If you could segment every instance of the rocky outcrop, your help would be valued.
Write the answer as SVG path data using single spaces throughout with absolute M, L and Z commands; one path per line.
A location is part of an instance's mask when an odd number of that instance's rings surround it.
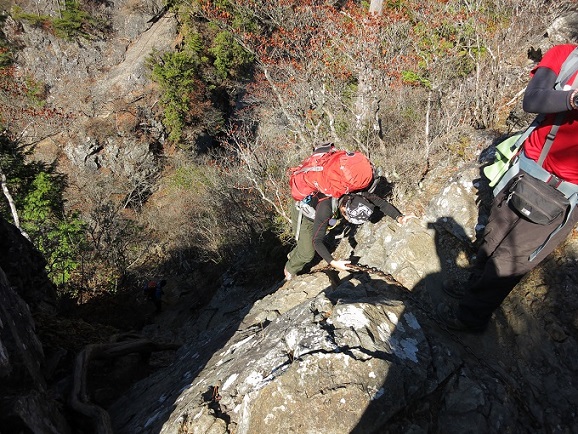
M 115 341 L 89 344 L 77 354 L 74 372 L 65 373 L 65 369 L 73 370 L 64 361 L 66 350 L 51 345 L 49 328 L 54 327 L 53 333 L 68 333 L 70 341 L 82 324 L 64 321 L 58 322 L 58 313 L 56 307 L 56 292 L 44 269 L 45 262 L 41 255 L 17 229 L 0 217 L 0 384 L 0 424 L 2 432 L 10 433 L 27 432 L 38 434 L 65 434 L 75 432 L 111 433 L 109 417 L 106 411 L 91 402 L 91 396 L 98 395 L 99 389 L 92 390 L 93 380 L 89 374 L 104 360 L 113 360 L 121 358 L 125 377 L 131 376 L 125 371 L 136 370 L 142 364 L 140 359 L 149 360 L 151 353 L 175 349 L 179 345 L 172 343 L 159 343 L 144 339 L 139 339 L 138 335 L 114 335 Z M 41 342 L 35 318 L 43 318 L 44 336 L 47 341 Z M 58 368 L 60 375 L 54 375 Z
M 552 284 L 547 265 L 528 276 L 507 299 L 484 334 L 470 335 L 451 332 L 440 325 L 433 312 L 440 301 L 452 301 L 440 290 L 446 280 L 465 279 L 475 240 L 476 226 L 483 226 L 476 202 L 485 185 L 475 185 L 479 168 L 466 168 L 441 186 L 420 219 L 402 227 L 387 218 L 342 235 L 335 254 L 353 258 L 370 268 L 337 276 L 319 267 L 304 275 L 260 293 L 227 281 L 203 312 L 182 330 L 182 339 L 187 342 L 172 365 L 139 384 L 109 408 L 117 433 L 254 433 L 269 432 L 354 433 L 405 432 L 484 433 L 511 430 L 517 432 L 573 432 L 574 410 L 578 400 L 574 371 L 577 330 L 571 315 L 563 317 L 552 314 L 565 303 L 574 306 L 578 298 Z M 569 289 L 576 242 L 572 239 L 546 262 L 559 264 Z
M 162 2 L 149 1 L 136 4 L 121 0 L 102 4 L 96 13 L 103 23 L 110 22 L 111 28 L 105 33 L 88 38 L 64 39 L 22 20 L 17 21 L 9 16 L 3 26 L 4 33 L 12 45 L 21 48 L 15 53 L 20 77 L 31 77 L 45 90 L 47 106 L 56 110 L 58 114 L 50 121 L 34 122 L 25 119 L 21 142 L 36 144 L 36 157 L 50 163 L 58 160 L 64 170 L 68 166 L 92 169 L 104 169 L 114 177 L 137 187 L 159 170 L 155 160 L 165 136 L 164 128 L 157 118 L 154 107 L 158 101 L 158 94 L 150 78 L 150 72 L 145 62 L 153 52 L 165 52 L 173 47 L 177 29 L 176 19 L 167 12 Z M 40 13 L 37 5 L 30 5 L 32 14 Z M 50 9 L 42 12 L 55 14 Z
M 208 305 L 192 317 L 189 323 L 148 329 L 149 337 L 170 333 L 184 343 L 173 363 L 137 384 L 107 410 L 117 433 L 223 433 L 286 432 L 368 433 L 385 431 L 471 433 L 503 432 L 505 426 L 516 432 L 572 432 L 578 398 L 575 375 L 577 355 L 575 311 L 578 307 L 575 277 L 578 238 L 574 235 L 516 288 L 494 317 L 489 329 L 482 336 L 452 333 L 441 327 L 433 313 L 439 300 L 449 301 L 440 289 L 446 280 L 465 280 L 474 249 L 476 230 L 483 226 L 484 212 L 476 205 L 485 187 L 478 179 L 479 169 L 468 165 L 449 177 L 445 168 L 433 173 L 430 188 L 439 183 L 420 218 L 402 227 L 388 218 L 337 234 L 336 256 L 351 257 L 368 268 L 338 275 L 319 266 L 289 282 L 266 288 L 248 288 L 233 278 L 227 279 Z M 2 222 L 0 267 L 7 272 L 0 289 L 0 372 L 4 385 L 0 399 L 3 427 L 40 432 L 70 432 L 63 415 L 63 403 L 53 398 L 43 376 L 44 357 L 28 307 L 17 294 L 45 287 L 45 293 L 25 295 L 33 309 L 51 305 L 51 286 L 42 276 L 43 260 L 14 227 Z M 28 272 L 36 267 L 33 281 Z
M 0 381 L 2 385 L 0 389 L 0 423 L 3 432 L 66 433 L 70 432 L 62 411 L 62 403 L 56 400 L 50 392 L 44 374 L 44 354 L 42 345 L 37 336 L 31 308 L 36 312 L 54 312 L 55 292 L 43 269 L 45 263 L 42 257 L 20 233 L 16 228 L 0 218 Z
M 576 264 L 578 245 L 575 235 L 517 287 L 494 317 L 489 329 L 482 335 L 464 335 L 449 332 L 440 326 L 432 312 L 443 296 L 441 286 L 448 280 L 465 281 L 479 231 L 485 222 L 479 199 L 485 190 L 479 179 L 478 163 L 448 173 L 437 173 L 438 179 L 447 179 L 430 198 L 420 219 L 402 227 L 387 218 L 338 235 L 337 256 L 350 257 L 369 268 L 339 275 L 318 268 L 272 288 L 249 288 L 227 279 L 210 303 L 186 323 L 167 331 L 149 327 L 149 333 L 172 333 L 185 342 L 174 362 L 135 386 L 108 409 L 117 433 L 216 433 L 308 432 L 341 433 L 405 432 L 482 433 L 495 432 L 576 433 L 577 381 Z M 3 28 L 9 40 L 23 48 L 17 54 L 20 73 L 29 74 L 47 87 L 48 103 L 73 116 L 65 127 L 31 125 L 22 135 L 23 143 L 38 143 L 37 153 L 48 163 L 63 157 L 72 165 L 95 170 L 104 168 L 117 176 L 136 180 L 153 159 L 151 148 L 164 140 L 163 128 L 154 117 L 155 94 L 146 77 L 145 60 L 152 50 L 171 48 L 176 24 L 169 16 L 162 17 L 160 2 L 103 2 L 103 15 L 110 16 L 114 37 L 85 41 L 65 41 L 32 26 L 8 19 Z M 43 272 L 44 262 L 14 228 L 0 220 L 0 425 L 3 432 L 70 433 L 61 404 L 48 390 L 43 373 L 44 356 L 30 311 L 52 311 L 53 291 Z M 548 36 L 570 29 L 567 21 L 553 24 Z
M 45 267 L 46 261 L 40 252 L 25 238 L 21 234 L 17 228 L 0 217 L 0 267 L 6 277 L 7 285 L 17 292 L 18 296 L 22 298 L 34 312 L 52 313 L 56 312 L 56 289 L 53 283 L 48 279 Z
M 574 273 L 578 240 L 574 235 L 518 286 L 495 315 L 489 329 L 482 336 L 452 333 L 440 326 L 432 311 L 442 297 L 441 286 L 446 279 L 462 278 L 471 256 L 472 247 L 458 221 L 478 224 L 475 208 L 479 188 L 470 188 L 461 176 L 456 176 L 440 187 L 421 218 L 402 227 L 387 218 L 364 226 L 355 233 L 343 233 L 336 252 L 341 256 L 353 255 L 357 262 L 371 267 L 337 275 L 321 267 L 270 288 L 248 288 L 229 278 L 206 307 L 179 329 L 149 328 L 150 337 L 170 331 L 184 343 L 173 363 L 140 382 L 107 410 L 117 433 L 219 433 L 292 432 L 366 433 L 390 431 L 409 432 L 503 432 L 505 426 L 517 432 L 572 432 L 578 396 L 575 377 L 577 328 L 573 314 L 578 306 Z M 2 274 L 0 289 L 0 374 L 4 383 L 0 400 L 3 427 L 40 432 L 71 432 L 62 414 L 65 403 L 55 400 L 43 375 L 44 356 L 29 309 L 17 293 L 18 289 Z M 4 222 L 1 240 L 8 248 L 1 257 L 36 256 L 18 230 Z M 9 276 L 19 282 L 26 273 L 13 268 Z M 35 261 L 26 259 L 22 262 L 26 268 Z

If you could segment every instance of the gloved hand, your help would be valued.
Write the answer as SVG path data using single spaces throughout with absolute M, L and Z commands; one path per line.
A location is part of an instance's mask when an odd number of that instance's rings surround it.
M 344 271 L 348 271 L 349 269 L 346 265 L 351 263 L 351 261 L 339 260 L 332 260 L 330 263 L 331 266 L 339 270 Z
M 406 224 L 409 220 L 414 219 L 418 219 L 417 215 L 416 217 L 412 212 L 412 214 L 404 215 L 401 216 L 396 219 L 397 222 L 402 225 Z

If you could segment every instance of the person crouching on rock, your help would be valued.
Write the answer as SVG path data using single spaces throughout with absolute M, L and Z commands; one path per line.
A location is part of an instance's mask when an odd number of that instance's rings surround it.
M 339 200 L 317 192 L 296 203 L 292 210 L 292 224 L 297 244 L 288 255 L 288 260 L 285 265 L 284 270 L 285 280 L 290 280 L 306 266 L 314 258 L 316 251 L 331 267 L 346 272 L 351 261 L 334 259 L 324 242 L 325 236 L 329 229 L 336 226 L 339 217 L 343 217 L 348 222 L 355 225 L 361 225 L 370 219 L 376 207 L 399 223 L 404 224 L 411 218 L 415 218 L 414 214 L 404 215 L 390 203 L 377 195 L 366 193 L 345 194 Z

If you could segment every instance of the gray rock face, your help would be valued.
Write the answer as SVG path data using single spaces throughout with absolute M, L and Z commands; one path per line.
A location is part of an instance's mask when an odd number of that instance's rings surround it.
M 20 75 L 33 77 L 35 81 L 46 88 L 48 106 L 67 116 L 57 124 L 36 122 L 26 127 L 21 140 L 25 143 L 39 143 L 39 154 L 44 153 L 43 159 L 50 163 L 65 154 L 70 165 L 94 170 L 102 168 L 112 171 L 112 176 L 133 184 L 139 184 L 138 177 L 156 170 L 151 147 L 164 141 L 164 130 L 151 109 L 157 99 L 145 61 L 154 51 L 163 52 L 172 48 L 178 25 L 172 15 L 165 15 L 163 2 L 148 1 L 137 4 L 119 0 L 103 6 L 101 11 L 103 20 L 111 20 L 112 34 L 91 39 L 66 40 L 23 22 L 18 22 L 9 17 L 3 27 L 8 41 L 22 48 L 16 52 Z M 140 139 L 134 132 L 137 127 L 142 129 Z
M 578 38 L 578 13 L 570 11 L 569 13 L 555 19 L 551 24 L 547 30 L 547 35 L 550 40 L 556 43 L 568 43 L 568 41 L 577 40 Z
M 402 227 L 387 218 L 375 224 L 367 224 L 340 241 L 335 256 L 355 256 L 361 264 L 376 268 L 371 272 L 340 273 L 338 281 L 318 269 L 263 292 L 239 287 L 229 280 L 200 315 L 183 328 L 180 337 L 186 343 L 174 364 L 140 383 L 109 409 L 117 433 L 251 433 L 274 432 L 316 433 L 441 432 L 447 433 L 536 432 L 572 432 L 577 397 L 575 375 L 576 326 L 572 316 L 558 317 L 551 313 L 565 304 L 574 306 L 578 298 L 565 291 L 549 307 L 544 301 L 548 292 L 540 290 L 550 274 L 531 273 L 511 294 L 495 316 L 488 330 L 480 336 L 450 332 L 441 326 L 433 313 L 439 300 L 452 301 L 442 295 L 441 286 L 446 279 L 465 277 L 478 217 L 475 204 L 478 199 L 478 189 L 466 184 L 468 170 L 442 184 L 424 216 Z M 561 251 L 549 258 L 566 271 L 574 262 L 575 243 L 571 238 Z M 566 286 L 572 278 L 564 271 Z
M 479 194 L 484 194 L 477 163 L 460 169 L 431 198 L 422 217 L 403 227 L 388 219 L 362 226 L 339 243 L 335 255 L 345 258 L 355 256 L 360 263 L 381 271 L 370 273 L 341 273 L 339 284 L 318 270 L 272 288 L 251 290 L 227 281 L 206 308 L 174 332 L 185 343 L 173 364 L 139 383 L 109 408 L 117 433 L 378 433 L 387 432 L 500 433 L 504 432 L 575 433 L 578 383 L 576 265 L 578 246 L 575 234 L 517 287 L 495 315 L 489 329 L 482 335 L 461 335 L 442 329 L 433 315 L 444 282 L 450 278 L 463 282 L 479 231 L 485 223 L 479 208 Z M 149 108 L 154 95 L 146 76 L 145 61 L 151 51 L 171 48 L 177 25 L 169 16 L 149 22 L 163 7 L 159 2 L 117 2 L 108 5 L 115 38 L 90 41 L 65 41 L 25 24 L 7 20 L 3 28 L 8 38 L 24 47 L 18 54 L 20 69 L 48 87 L 48 102 L 75 116 L 66 129 L 37 131 L 22 136 L 23 141 L 52 136 L 72 165 L 95 169 L 105 167 L 114 175 L 138 181 L 135 169 L 153 161 L 148 146 L 163 139 L 162 125 L 155 122 Z M 48 394 L 42 373 L 43 355 L 30 310 L 52 311 L 53 290 L 42 275 L 43 260 L 15 235 L 14 228 L 0 223 L 0 415 L 6 420 L 17 421 L 16 432 L 68 433 L 59 404 Z M 142 112 L 149 136 L 140 143 L 128 133 Z M 573 20 L 556 21 L 549 30 L 550 38 L 572 34 Z M 87 122 L 94 122 L 93 135 L 85 131 Z
M 103 17 L 113 17 L 111 38 L 97 37 L 90 40 L 66 40 L 23 22 L 16 22 L 9 16 L 3 24 L 3 31 L 10 42 L 20 48 L 16 53 L 19 75 L 29 77 L 46 88 L 47 106 L 65 114 L 66 120 L 45 123 L 24 121 L 26 127 L 21 136 L 22 143 L 38 143 L 38 157 L 48 163 L 56 161 L 85 169 L 105 168 L 112 177 L 122 180 L 130 191 L 149 186 L 146 180 L 159 170 L 151 148 L 163 139 L 163 129 L 151 112 L 149 98 L 153 94 L 145 63 L 152 50 L 162 51 L 171 48 L 176 30 L 176 22 L 171 18 L 152 19 L 165 5 L 152 1 L 136 3 L 120 1 L 103 4 L 100 11 Z M 46 277 L 44 259 L 13 227 L 2 220 L 0 224 L 0 359 L 0 427 L 1 432 L 68 433 L 69 429 L 63 415 L 63 402 L 57 401 L 45 383 L 45 355 L 36 333 L 31 311 L 50 315 L 55 312 L 55 289 Z M 58 3 L 43 4 L 20 4 L 28 12 L 54 15 Z M 144 128 L 140 139 L 133 133 L 136 127 Z
M 319 268 L 271 288 L 255 289 L 241 287 L 229 278 L 208 305 L 175 333 L 184 344 L 172 364 L 139 383 L 108 409 L 117 433 L 233 433 L 288 432 L 331 433 L 424 432 L 474 433 L 503 432 L 573 432 L 578 392 L 576 375 L 577 341 L 575 275 L 577 240 L 574 235 L 515 289 L 495 315 L 488 330 L 482 335 L 453 334 L 441 327 L 433 313 L 442 296 L 440 288 L 446 278 L 459 276 L 467 265 L 469 245 L 453 229 L 462 227 L 427 220 L 431 212 L 403 227 L 388 219 L 359 228 L 354 236 L 342 238 L 335 255 L 357 257 L 360 263 L 376 268 L 371 272 L 339 273 L 339 279 Z M 4 277 L 0 290 L 3 308 L 0 313 L 0 371 L 11 399 L 1 398 L 2 413 L 36 432 L 68 432 L 58 405 L 47 395 L 42 372 L 43 355 L 28 308 Z M 455 222 L 477 220 L 462 213 L 465 203 L 477 201 L 475 191 L 451 185 L 464 182 L 457 177 L 438 187 L 439 194 L 428 203 L 440 204 L 449 192 L 462 192 L 462 196 L 449 199 L 442 217 Z M 10 259 L 17 250 L 24 259 L 26 242 L 7 224 L 1 238 Z M 11 261 L 1 263 L 10 278 L 29 290 L 31 286 Z M 33 306 L 43 306 L 46 295 L 28 298 Z M 26 384 L 26 393 L 14 394 L 16 385 Z
M 421 320 L 429 327 L 429 320 L 413 313 L 399 298 L 400 291 L 381 280 L 352 279 L 332 290 L 324 274 L 307 277 L 308 288 L 319 288 L 304 301 L 288 294 L 302 293 L 298 288 L 304 283 L 297 281 L 264 298 L 251 309 L 239 329 L 229 340 L 227 346 L 217 351 L 195 375 L 187 361 L 198 360 L 205 349 L 194 345 L 188 347 L 180 357 L 183 362 L 174 365 L 175 370 L 163 377 L 173 379 L 162 401 L 174 403 L 175 408 L 168 414 L 159 409 L 146 408 L 143 412 L 151 415 L 142 425 L 134 426 L 134 415 L 127 411 L 127 402 L 120 403 L 112 413 L 131 423 L 118 428 L 120 432 L 156 432 L 163 421 L 161 433 L 193 432 L 193 427 L 201 432 L 230 432 L 234 423 L 236 433 L 275 432 L 313 432 L 344 433 L 357 429 L 367 433 L 373 431 L 414 400 L 429 394 L 457 367 L 457 359 L 449 363 L 441 360 L 440 345 L 426 337 Z M 209 414 L 213 411 L 221 415 L 228 428 L 222 425 L 222 431 L 214 431 L 217 423 Z M 375 408 L 364 420 L 360 421 L 360 408 Z M 145 385 L 139 385 L 141 396 L 150 392 Z M 264 317 L 279 315 L 265 326 Z M 340 417 L 332 417 L 326 412 L 330 409 Z
M 4 432 L 65 433 L 70 432 L 59 405 L 48 389 L 44 375 L 44 354 L 42 346 L 36 334 L 35 325 L 29 305 L 37 312 L 49 313 L 54 311 L 55 292 L 43 269 L 44 263 L 42 257 L 18 231 L 15 227 L 0 218 L 0 385 L 0 424 Z

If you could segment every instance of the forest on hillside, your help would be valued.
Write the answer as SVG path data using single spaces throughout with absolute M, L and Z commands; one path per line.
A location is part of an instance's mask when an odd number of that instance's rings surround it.
M 376 0 L 334 1 L 172 0 L 162 4 L 125 2 L 125 10 L 145 10 L 154 18 L 170 13 L 178 25 L 173 50 L 146 53 L 151 86 L 146 109 L 128 104 L 113 106 L 114 119 L 93 115 L 80 124 L 81 115 L 51 96 L 51 87 L 30 73 L 30 67 L 20 63 L 22 48 L 3 33 L 0 39 L 0 180 L 3 190 L 0 214 L 18 227 L 47 258 L 47 271 L 61 294 L 76 298 L 133 286 L 144 276 L 185 274 L 206 266 L 223 267 L 241 257 L 266 264 L 254 269 L 254 279 L 280 280 L 279 264 L 290 245 L 288 168 L 297 165 L 317 144 L 332 142 L 338 147 L 365 152 L 393 185 L 393 202 L 407 209 L 431 167 L 471 160 L 480 150 L 472 132 L 482 130 L 498 136 L 527 125 L 519 104 L 534 59 L 527 47 L 540 38 L 556 16 L 575 6 L 573 1 L 523 0 Z M 20 23 L 60 39 L 63 45 L 89 45 L 115 38 L 115 28 L 109 24 L 111 10 L 96 0 L 65 0 L 45 14 L 37 12 L 29 1 L 3 3 L 2 23 Z M 62 158 L 46 162 L 35 157 L 38 144 L 65 131 L 70 134 L 59 142 L 74 147 L 81 134 L 95 138 L 97 151 L 128 135 L 151 155 L 129 176 L 121 176 L 102 167 L 89 171 Z M 162 126 L 157 137 L 151 132 L 156 121 Z M 30 129 L 40 132 L 31 139 Z

